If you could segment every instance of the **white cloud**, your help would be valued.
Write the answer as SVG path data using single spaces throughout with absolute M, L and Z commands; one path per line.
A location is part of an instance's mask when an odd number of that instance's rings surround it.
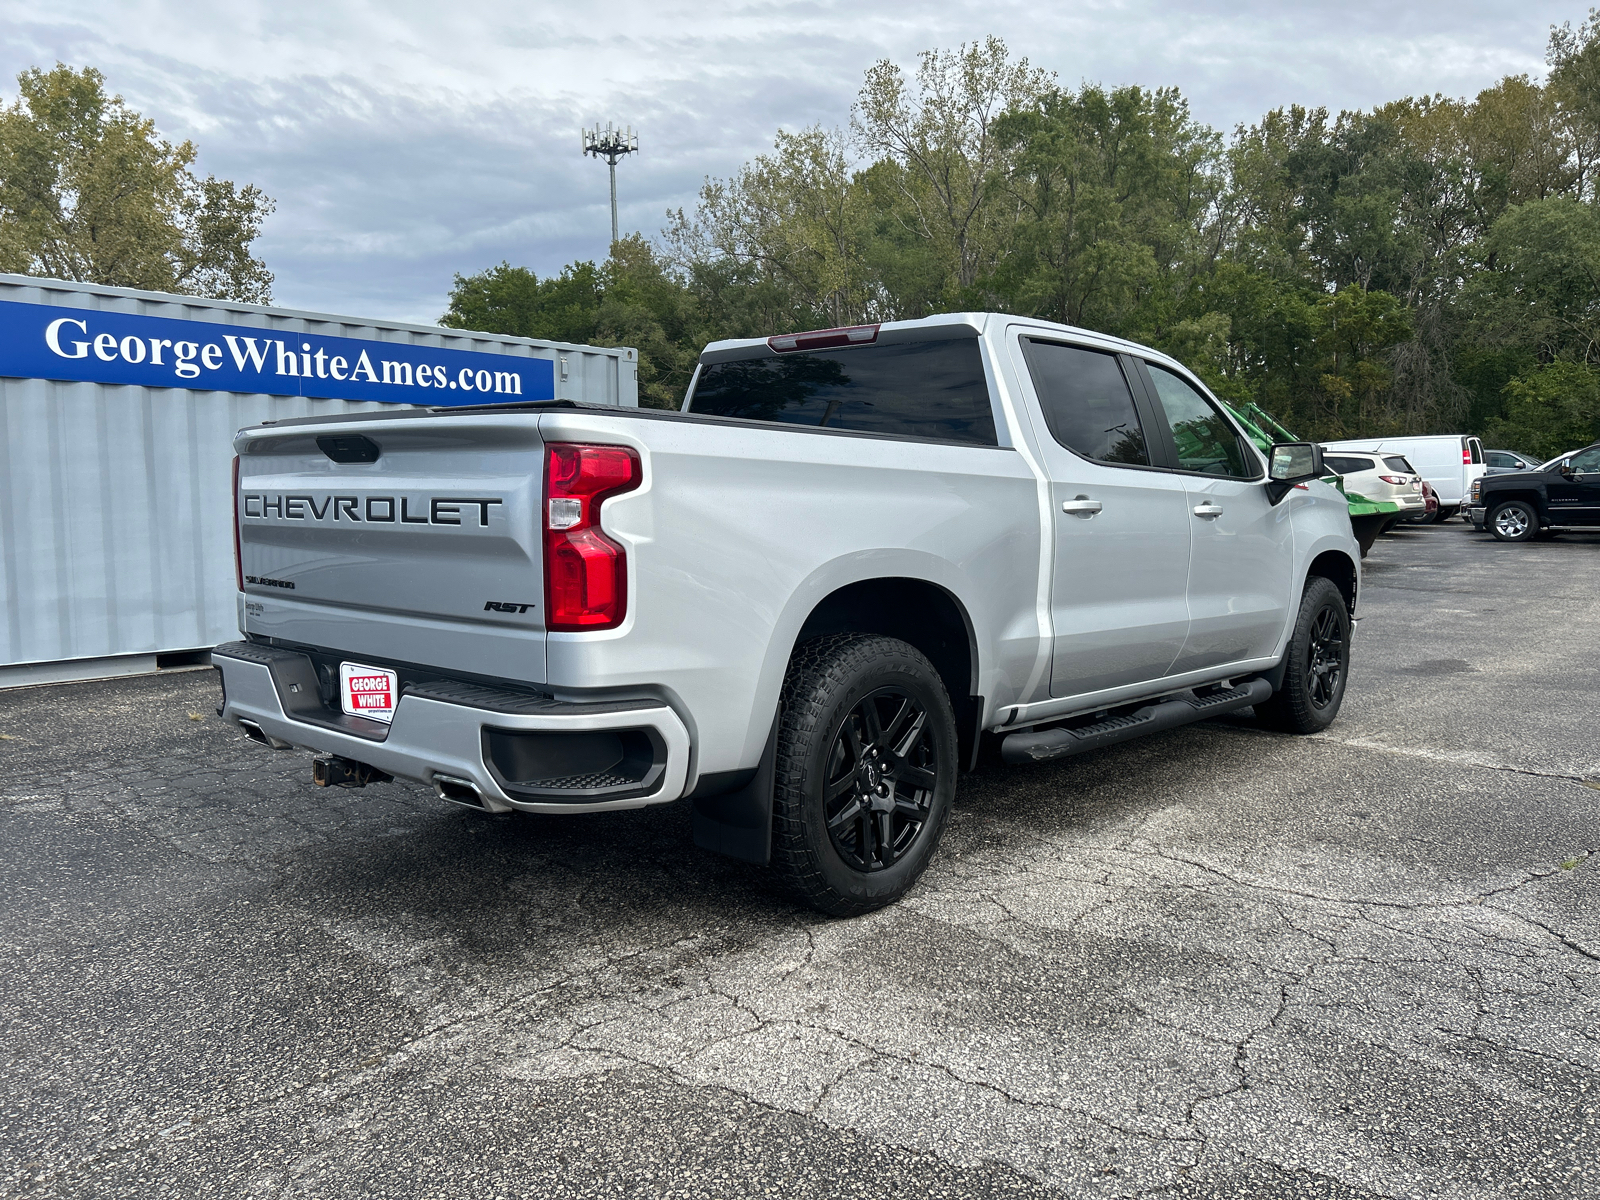
M 1484 2 L 1382 4 L 1105 0 L 1053 7 L 1007 0 L 932 0 L 918 4 L 751 2 L 730 6 L 602 0 L 588 5 L 352 2 L 126 3 L 114 6 L 67 0 L 46 9 L 32 3 L 0 3 L 7 36 L 0 51 L 3 75 L 56 61 L 94 65 L 170 138 L 196 140 L 203 170 L 262 185 L 279 203 L 259 248 L 276 274 L 279 303 L 363 316 L 431 320 L 441 311 L 452 274 L 508 259 L 546 273 L 575 258 L 603 256 L 609 225 L 606 171 L 578 154 L 581 125 L 610 119 L 640 129 L 642 154 L 618 167 L 624 228 L 656 232 L 667 208 L 691 204 L 702 176 L 726 174 L 769 145 L 777 127 L 844 124 L 863 70 L 883 56 L 912 67 L 917 51 L 996 34 L 1062 79 L 1178 85 L 1201 119 L 1225 129 L 1287 102 L 1361 108 L 1411 93 L 1471 94 L 1507 73 L 1539 73 L 1549 23 L 1582 18 L 1583 9 L 1540 1 L 1518 6 Z

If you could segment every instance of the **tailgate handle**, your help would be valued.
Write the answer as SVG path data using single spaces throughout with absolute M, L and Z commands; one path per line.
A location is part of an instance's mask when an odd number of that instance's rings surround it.
M 316 438 L 317 447 L 332 461 L 343 464 L 376 462 L 380 456 L 380 446 L 369 438 L 359 435 L 321 436 Z

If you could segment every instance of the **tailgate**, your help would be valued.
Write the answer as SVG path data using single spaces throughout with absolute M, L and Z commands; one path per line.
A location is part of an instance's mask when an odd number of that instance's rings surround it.
M 338 422 L 247 430 L 240 435 L 239 530 L 245 631 L 375 659 L 532 682 L 544 680 L 544 604 L 539 515 L 542 492 L 543 449 L 534 415 L 465 416 Z

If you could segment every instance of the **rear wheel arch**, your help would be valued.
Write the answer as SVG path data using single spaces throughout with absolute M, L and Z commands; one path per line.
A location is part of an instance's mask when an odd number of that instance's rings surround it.
M 979 654 L 974 624 L 964 604 L 946 588 L 924 579 L 908 577 L 882 577 L 851 582 L 830 593 L 811 610 L 797 634 L 790 653 L 790 662 L 806 643 L 831 634 L 850 633 L 875 634 L 903 641 L 922 653 L 937 671 L 955 710 L 963 763 L 969 762 L 982 702 L 975 694 L 979 677 Z

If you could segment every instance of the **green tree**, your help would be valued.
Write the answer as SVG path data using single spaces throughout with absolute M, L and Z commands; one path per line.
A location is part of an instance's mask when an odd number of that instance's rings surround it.
M 1473 334 L 1488 346 L 1525 346 L 1533 348 L 1541 359 L 1600 363 L 1600 214 L 1589 204 L 1567 197 L 1553 197 L 1510 208 L 1495 222 L 1484 242 L 1484 268 L 1476 273 L 1465 289 Z
M 1217 205 L 1223 190 L 1219 136 L 1191 119 L 1186 102 L 1174 89 L 1113 88 L 1086 85 L 1078 92 L 1051 91 L 1028 107 L 1012 111 L 996 123 L 996 134 L 1007 151 L 1008 169 L 996 184 L 1018 216 L 1008 252 L 983 285 L 1008 308 L 1073 324 L 1161 340 L 1172 323 L 1192 318 L 1184 303 L 1195 280 L 1214 265 L 1222 223 Z
M 988 271 L 1001 251 L 1002 231 L 1008 227 L 1007 215 L 995 201 L 995 180 L 1005 167 L 1006 146 L 996 135 L 996 123 L 1006 111 L 1031 105 L 1045 92 L 1051 78 L 1022 59 L 1013 63 L 1003 40 L 990 36 L 982 44 L 962 45 L 956 52 L 924 51 L 912 85 L 898 66 L 884 59 L 868 70 L 851 119 L 856 144 L 867 154 L 881 156 L 897 169 L 882 173 L 879 180 L 893 190 L 892 211 L 901 228 L 933 249 L 943 269 L 945 300 L 954 302 Z
M 1388 350 L 1406 340 L 1411 331 L 1410 314 L 1393 295 L 1379 291 L 1367 292 L 1352 283 L 1336 293 L 1319 297 L 1314 307 L 1315 352 L 1318 362 L 1317 390 L 1323 405 L 1314 426 L 1323 437 L 1382 435 L 1402 432 L 1390 411 L 1386 411 L 1382 401 L 1391 379 Z
M 644 407 L 678 409 L 696 365 L 702 343 L 722 335 L 707 329 L 702 320 L 703 303 L 645 239 L 636 234 L 617 241 L 601 273 L 601 302 L 596 321 L 598 339 L 606 344 L 635 346 L 639 352 L 639 398 Z
M 29 69 L 18 76 L 19 98 L 0 112 L 0 270 L 78 281 L 270 304 L 271 272 L 249 251 L 274 203 L 256 187 L 192 174 L 197 149 L 188 140 L 175 146 L 157 136 L 153 123 L 129 108 L 119 96 L 107 97 L 101 72 L 58 65 L 52 70 Z
M 702 262 L 718 256 L 754 268 L 754 274 L 791 293 L 796 309 L 817 313 L 825 323 L 840 325 L 863 322 L 877 316 L 877 293 L 863 252 L 869 228 L 869 197 L 850 169 L 842 136 L 813 127 L 795 135 L 779 130 L 772 155 L 761 155 L 726 181 L 706 180 L 694 221 L 680 220 L 670 235 L 679 262 Z
M 1482 435 L 1493 445 L 1511 448 L 1546 460 L 1600 439 L 1600 372 L 1588 364 L 1575 362 L 1553 362 L 1515 378 L 1505 387 L 1506 405 L 1504 415 L 1488 423 Z
M 601 299 L 600 273 L 593 262 L 576 262 L 565 267 L 558 276 L 540 280 L 532 271 L 504 262 L 472 276 L 456 275 L 445 314 L 439 320 L 444 326 L 515 336 L 583 344 L 594 340 Z

